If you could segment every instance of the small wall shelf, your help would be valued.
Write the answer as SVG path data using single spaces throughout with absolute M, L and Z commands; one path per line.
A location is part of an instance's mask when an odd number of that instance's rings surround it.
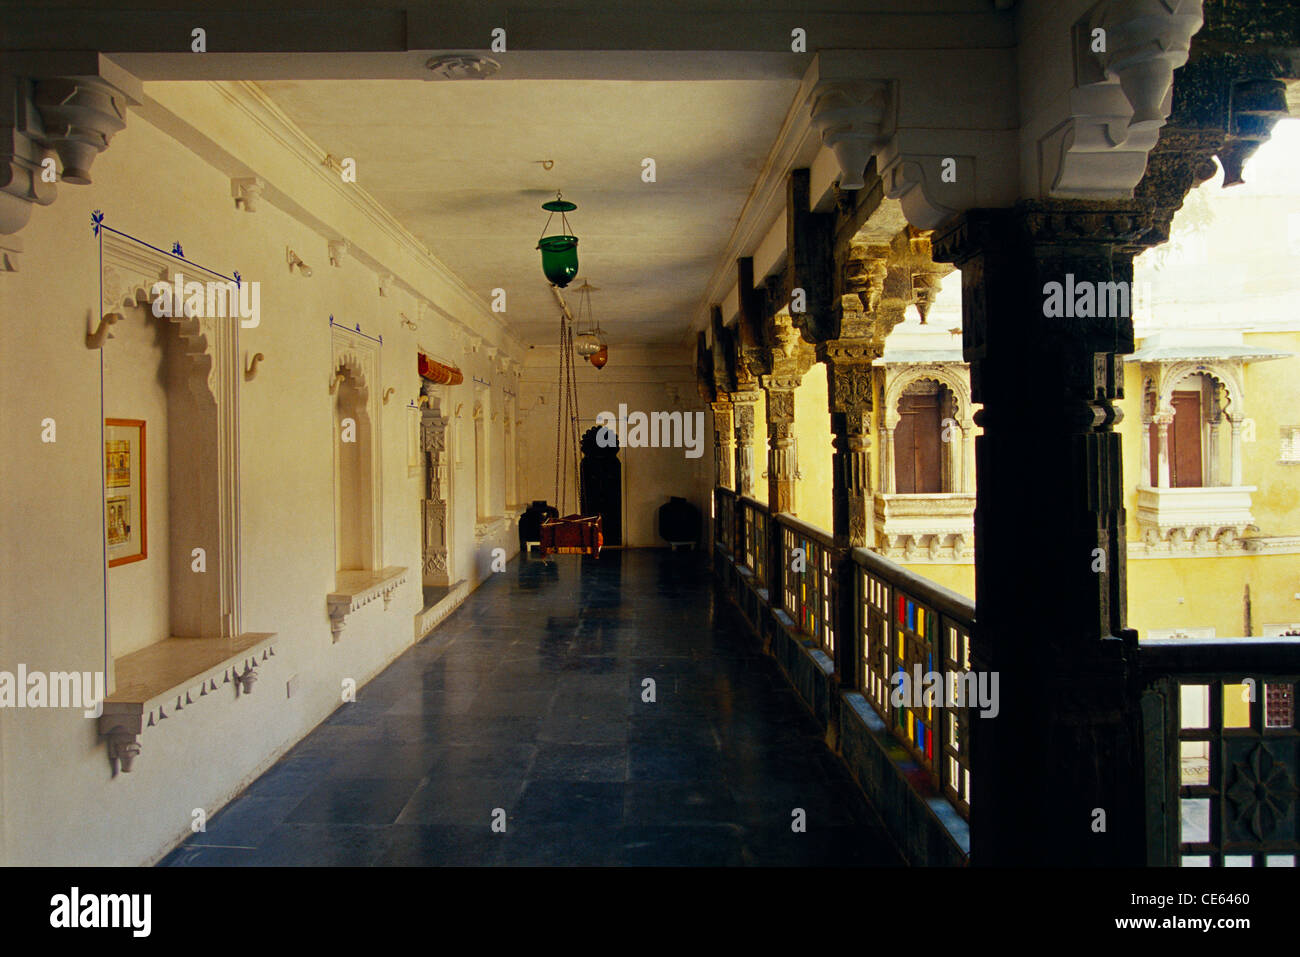
M 99 722 L 99 734 L 109 740 L 109 757 L 116 771 L 131 772 L 134 760 L 141 753 L 141 737 L 146 731 L 200 703 L 222 699 L 232 701 L 252 691 L 258 669 L 273 658 L 275 633 L 246 633 L 232 638 L 170 638 L 114 660 L 115 692 L 105 699 Z
M 331 630 L 335 643 L 339 640 L 348 615 L 379 597 L 384 599 L 385 609 L 390 604 L 392 593 L 407 580 L 407 567 L 389 566 L 379 571 L 359 570 L 338 571 L 336 579 L 336 591 L 327 595 L 327 606 L 331 624 Z

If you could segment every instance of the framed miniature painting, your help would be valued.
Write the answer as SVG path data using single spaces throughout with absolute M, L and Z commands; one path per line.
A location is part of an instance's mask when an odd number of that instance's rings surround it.
M 110 568 L 147 558 L 145 420 L 107 418 L 104 424 L 105 531 Z

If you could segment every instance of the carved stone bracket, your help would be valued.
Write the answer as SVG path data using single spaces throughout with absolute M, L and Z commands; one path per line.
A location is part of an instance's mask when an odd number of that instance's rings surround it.
M 72 185 L 90 184 L 90 169 L 96 156 L 107 148 L 112 136 L 124 128 L 127 107 L 143 101 L 142 87 L 138 80 L 97 54 L 32 55 L 5 53 L 0 78 L 0 234 L 15 234 L 29 221 L 32 204 L 48 205 L 54 201 L 57 186 L 43 177 L 45 158 L 57 153 L 62 169 L 59 179 Z
M 892 83 L 888 81 L 825 76 L 814 87 L 810 101 L 811 119 L 820 133 L 823 145 L 832 151 L 841 169 L 840 188 L 847 190 L 856 190 L 864 187 L 864 171 L 874 152 L 887 142 L 895 121 L 895 100 Z
M 1040 195 L 1045 198 L 1116 199 L 1129 195 L 1146 170 L 1147 156 L 1172 108 L 1173 71 L 1187 61 L 1191 39 L 1202 23 L 1202 0 L 1104 0 L 1074 26 L 1075 84 L 1069 96 L 1069 116 L 1040 139 Z
M 256 211 L 257 204 L 265 188 L 265 182 L 258 177 L 237 177 L 231 179 L 231 191 L 236 207 L 246 212 L 251 213 Z M 331 259 L 333 263 L 334 255 L 331 243 Z

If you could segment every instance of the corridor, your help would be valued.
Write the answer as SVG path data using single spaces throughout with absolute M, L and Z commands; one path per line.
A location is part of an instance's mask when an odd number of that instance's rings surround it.
M 455 613 L 345 704 L 161 863 L 165 865 L 790 865 L 898 865 L 902 862 L 881 826 L 770 658 L 753 648 L 736 613 L 715 585 L 703 554 L 641 550 L 587 557 L 519 558 L 472 593 Z M 792 829 L 795 808 L 806 813 L 806 832 Z M 491 828 L 496 808 L 505 811 L 505 832 Z

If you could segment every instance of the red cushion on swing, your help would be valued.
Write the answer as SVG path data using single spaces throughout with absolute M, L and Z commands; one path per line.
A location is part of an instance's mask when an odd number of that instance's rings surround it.
M 541 524 L 540 535 L 541 550 L 543 555 L 553 552 L 586 552 L 597 556 L 603 544 L 602 524 L 601 515 L 581 516 L 575 514 L 558 519 L 548 519 Z

